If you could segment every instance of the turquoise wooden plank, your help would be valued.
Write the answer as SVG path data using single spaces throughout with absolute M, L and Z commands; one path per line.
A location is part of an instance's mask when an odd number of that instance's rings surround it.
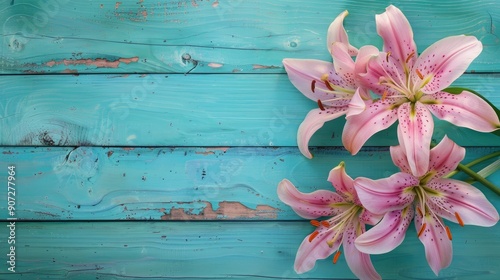
M 108 222 L 28 223 L 16 222 L 16 274 L 9 272 L 5 264 L 0 272 L 1 279 L 159 279 L 299 279 L 354 279 L 342 256 L 334 266 L 330 259 L 319 261 L 313 270 L 303 275 L 296 275 L 293 270 L 293 263 L 296 250 L 302 239 L 314 228 L 307 222 Z M 453 233 L 454 257 L 451 266 L 441 272 L 438 279 L 497 279 L 499 272 L 498 260 L 499 256 L 498 245 L 500 234 L 498 228 L 461 227 L 450 224 Z M 373 263 L 384 279 L 436 279 L 425 260 L 422 243 L 416 238 L 415 228 L 410 227 L 403 244 L 390 254 L 372 256 Z M 9 235 L 9 230 L 3 222 L 0 231 L 3 237 Z M 0 246 L 3 261 L 8 251 L 3 241 Z
M 309 110 L 317 106 L 294 88 L 285 74 L 253 75 L 176 75 L 81 75 L 77 76 L 43 75 L 4 76 L 0 81 L 0 99 L 5 101 L 0 103 L 0 145 L 49 146 L 216 146 L 295 146 L 297 128 Z M 471 146 L 500 145 L 495 136 L 458 128 L 443 121 L 436 121 L 435 136 L 438 142 L 445 133 L 461 145 Z M 461 77 L 455 84 L 468 87 L 481 93 L 497 106 L 500 106 L 498 91 L 500 84 L 500 74 L 468 74 Z M 341 146 L 341 130 L 345 120 L 341 118 L 324 126 L 311 140 L 311 146 Z M 394 128 L 380 133 L 368 142 L 369 146 L 397 145 Z
M 57 0 L 41 1 L 17 0 L 13 2 L 4 1 L 0 10 L 0 18 L 4 19 L 1 32 L 3 38 L 0 53 L 0 73 L 9 73 L 184 73 L 196 66 L 193 72 L 200 73 L 282 73 L 281 60 L 286 57 L 331 59 L 325 47 L 325 33 L 330 22 L 341 12 L 346 9 L 352 12 L 346 21 L 346 26 L 354 45 L 374 44 L 380 46 L 381 41 L 376 33 L 374 15 L 383 12 L 387 5 L 396 4 L 403 10 L 412 24 L 420 51 L 441 38 L 452 35 L 467 34 L 477 36 L 484 43 L 484 53 L 470 66 L 469 71 L 500 71 L 500 65 L 497 55 L 500 50 L 500 41 L 495 33 L 495 28 L 500 22 L 500 7 L 496 1 L 444 1 L 397 1 L 347 0 L 330 5 L 320 0 L 308 1 L 290 0 L 272 1 L 259 0 L 207 1 L 80 1 Z
M 341 148 L 314 149 L 315 158 L 311 160 L 304 158 L 296 148 L 252 148 L 248 147 L 234 148 L 109 148 L 95 147 L 61 148 L 4 147 L 0 149 L 1 165 L 7 175 L 7 166 L 16 165 L 16 218 L 26 220 L 277 220 L 292 220 L 300 218 L 288 207 L 279 201 L 275 189 L 282 179 L 287 178 L 306 193 L 318 189 L 332 189 L 326 179 L 330 170 L 342 161 L 346 163 L 348 173 L 354 178 L 360 176 L 375 178 L 388 177 L 397 171 L 390 158 L 388 148 L 366 148 L 353 158 Z M 468 148 L 466 162 L 499 150 L 493 147 Z M 494 204 L 500 207 L 500 197 L 479 185 Z M 0 219 L 8 219 L 7 202 L 0 203 Z M 500 172 L 491 176 L 491 181 L 500 186 Z M 0 188 L 0 197 L 7 197 L 7 188 Z M 2 175 L 1 179 L 6 180 L 6 175 Z

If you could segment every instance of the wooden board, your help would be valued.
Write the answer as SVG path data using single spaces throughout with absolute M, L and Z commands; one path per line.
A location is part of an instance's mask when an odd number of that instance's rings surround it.
M 342 118 L 325 125 L 311 140 L 313 160 L 304 159 L 296 147 L 296 131 L 307 112 L 318 105 L 303 96 L 290 83 L 281 64 L 284 58 L 332 59 L 326 48 L 326 30 L 333 19 L 344 10 L 350 11 L 344 25 L 354 46 L 372 44 L 381 49 L 381 40 L 377 34 L 374 18 L 390 4 L 400 6 L 412 25 L 419 52 L 443 37 L 461 34 L 474 35 L 483 43 L 483 51 L 454 85 L 470 88 L 481 93 L 495 105 L 500 107 L 500 40 L 497 34 L 500 18 L 498 1 L 459 1 L 291 0 L 141 0 L 131 1 L 5 0 L 0 3 L 0 185 L 0 261 L 0 279 L 309 279 L 354 279 L 342 256 L 335 266 L 330 259 L 320 261 L 312 271 L 300 276 L 292 270 L 295 254 L 301 240 L 314 229 L 277 198 L 276 188 L 279 181 L 287 177 L 304 192 L 332 188 L 326 179 L 330 169 L 343 160 L 351 177 L 385 178 L 397 171 L 390 158 L 388 146 L 396 144 L 394 127 L 375 135 L 357 156 L 350 156 L 341 146 Z M 498 279 L 500 225 L 489 228 L 462 227 L 447 221 L 453 233 L 454 257 L 452 265 L 435 276 L 425 260 L 423 247 L 411 226 L 404 244 L 389 254 L 371 256 L 383 279 Z M 472 132 L 437 120 L 433 139 L 438 142 L 445 134 L 468 149 L 465 162 L 498 151 L 500 143 L 495 135 Z M 9 216 L 7 186 L 8 166 L 16 166 L 16 197 L 15 215 Z M 10 238 L 14 232 L 16 241 L 16 274 L 9 271 Z M 500 210 L 500 197 L 476 182 L 496 207 Z M 487 179 L 500 186 L 500 172 Z M 490 161 L 473 168 L 482 169 Z

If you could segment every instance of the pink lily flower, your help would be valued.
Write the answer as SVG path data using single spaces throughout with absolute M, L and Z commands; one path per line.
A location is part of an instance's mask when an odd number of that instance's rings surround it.
M 452 237 L 449 227 L 444 225 L 443 218 L 456 223 L 462 226 L 466 224 L 490 227 L 494 225 L 499 221 L 499 215 L 497 211 L 480 190 L 465 182 L 443 177 L 455 169 L 465 155 L 465 149 L 459 146 L 445 136 L 441 142 L 430 151 L 430 160 L 424 165 L 427 169 L 424 175 L 417 175 L 411 170 L 405 147 L 399 146 L 391 147 L 390 151 L 393 162 L 402 171 L 387 178 L 376 180 L 365 178 L 357 178 L 354 183 L 360 200 L 366 209 L 377 214 L 385 214 L 383 218 L 379 223 L 356 239 L 356 246 L 360 251 L 370 254 L 379 254 L 388 252 L 400 245 L 413 217 L 415 217 L 414 224 L 418 233 L 418 237 L 425 247 L 426 258 L 431 268 L 436 275 L 450 264 L 452 259 Z
M 343 144 L 352 154 L 356 154 L 368 139 L 377 132 L 387 128 L 399 119 L 399 129 L 402 133 L 402 143 L 408 157 L 409 167 L 416 176 L 422 176 L 428 169 L 430 143 L 434 125 L 432 115 L 460 126 L 483 132 L 490 132 L 500 128 L 500 121 L 494 110 L 483 100 L 473 93 L 465 91 L 459 94 L 452 94 L 442 91 L 462 74 L 482 50 L 482 43 L 472 36 L 451 36 L 434 43 L 418 56 L 411 26 L 402 12 L 392 5 L 387 8 L 385 13 L 376 16 L 377 32 L 383 38 L 384 51 L 368 60 L 365 73 L 359 73 L 360 83 L 382 97 L 378 101 L 368 105 L 362 113 L 348 116 L 343 135 Z
M 337 191 L 319 190 L 306 194 L 298 191 L 292 183 L 285 179 L 279 183 L 277 192 L 279 197 L 283 202 L 292 207 L 297 214 L 306 219 L 316 219 L 322 216 L 332 216 L 324 221 L 312 220 L 311 224 L 316 226 L 316 230 L 305 238 L 299 248 L 296 256 L 294 268 L 297 273 L 303 273 L 312 269 L 317 259 L 324 259 L 335 253 L 332 263 L 336 263 L 340 255 L 340 246 L 343 245 L 346 261 L 352 272 L 361 279 L 381 279 L 372 265 L 369 254 L 361 253 L 354 245 L 355 238 L 365 232 L 365 224 L 373 225 L 379 221 L 382 216 L 373 214 L 365 210 L 361 204 L 354 188 L 352 178 L 347 175 L 343 163 L 330 171 L 328 179 Z
M 284 59 L 283 64 L 291 82 L 300 92 L 310 99 L 318 103 L 318 108 L 311 110 L 307 115 L 298 130 L 297 137 L 298 147 L 302 154 L 308 158 L 313 158 L 308 148 L 309 141 L 313 134 L 327 122 L 346 114 L 351 107 L 352 113 L 361 112 L 365 106 L 364 100 L 370 100 L 371 98 L 366 90 L 359 88 L 355 72 L 356 68 L 363 71 L 369 58 L 373 55 L 378 54 L 378 50 L 372 46 L 367 46 L 359 50 L 349 44 L 347 34 L 343 26 L 343 21 L 349 12 L 344 11 L 333 21 L 328 30 L 327 37 L 327 46 L 331 53 L 334 63 L 325 61 L 309 59 Z M 352 60 L 352 55 L 359 55 L 356 63 Z

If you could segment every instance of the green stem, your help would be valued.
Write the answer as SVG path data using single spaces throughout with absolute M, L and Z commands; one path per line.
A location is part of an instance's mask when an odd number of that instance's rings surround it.
M 492 183 L 484 178 L 485 177 L 480 176 L 475 172 L 465 165 L 461 164 L 457 165 L 457 170 L 461 171 L 468 175 L 475 180 L 479 182 L 491 190 L 495 193 L 500 196 L 500 189 L 499 189 Z
M 482 162 L 498 156 L 500 156 L 500 151 L 496 151 L 498 152 L 495 152 L 479 158 L 469 163 L 464 165 L 466 167 L 471 167 Z M 456 170 L 451 172 L 444 177 L 449 178 L 453 176 L 458 173 L 459 173 L 459 170 Z

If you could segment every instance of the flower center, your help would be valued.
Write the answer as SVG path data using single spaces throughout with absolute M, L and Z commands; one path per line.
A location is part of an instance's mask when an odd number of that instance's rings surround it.
M 355 93 L 355 89 L 340 86 L 333 83 L 328 79 L 329 75 L 325 72 L 320 79 L 322 84 L 327 88 L 322 87 L 318 87 L 317 85 L 319 81 L 312 79 L 310 88 L 313 93 L 320 91 L 332 95 L 332 98 L 322 100 L 318 102 L 319 107 L 323 110 L 321 101 L 323 102 L 346 101 L 350 101 Z

